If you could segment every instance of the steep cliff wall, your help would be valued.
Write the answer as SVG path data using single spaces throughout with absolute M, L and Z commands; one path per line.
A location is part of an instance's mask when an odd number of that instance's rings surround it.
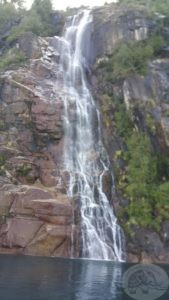
M 155 23 L 152 19 L 148 17 L 146 11 L 142 8 L 135 8 L 122 5 L 118 4 L 108 4 L 104 6 L 97 8 L 93 10 L 93 16 L 94 20 L 93 29 L 93 56 L 94 60 L 98 57 L 102 57 L 105 55 L 110 55 L 117 45 L 122 42 L 136 41 L 140 41 L 146 39 L 153 31 L 155 27 Z
M 91 80 L 93 88 L 93 92 L 102 112 L 103 133 L 105 144 L 108 150 L 115 176 L 116 188 L 116 195 L 114 195 L 113 203 L 120 222 L 125 230 L 128 256 L 128 260 L 132 262 L 168 262 L 168 222 L 169 216 L 167 207 L 168 195 L 167 189 L 168 181 L 168 155 L 169 151 L 168 134 L 168 99 L 169 95 L 168 84 L 168 62 L 167 51 L 161 51 L 148 60 L 146 74 L 139 74 L 138 70 L 130 70 L 127 75 L 122 68 L 119 77 L 114 76 L 114 69 L 117 65 L 113 64 L 113 52 L 118 53 L 121 44 L 132 43 L 131 49 L 134 51 L 136 45 L 142 40 L 149 40 L 156 31 L 158 27 L 158 19 L 153 17 L 149 18 L 146 11 L 142 8 L 129 7 L 124 9 L 123 6 L 113 4 L 99 8 L 94 11 L 94 33 L 96 60 Z M 145 160 L 149 159 L 146 151 L 150 152 L 153 158 L 156 163 L 150 163 L 154 169 L 149 166 L 150 174 L 140 165 L 145 166 Z M 149 189 L 150 188 L 154 190 L 148 195 L 143 192 L 145 181 Z M 167 30 L 166 26 L 160 34 L 163 35 Z M 145 180 L 144 184 L 140 185 L 139 180 Z M 137 167 L 134 160 L 137 155 Z M 132 176 L 139 177 L 134 181 Z M 154 187 L 149 183 L 152 179 Z M 136 193 L 134 190 L 134 184 L 136 184 Z M 163 194 L 159 191 L 163 190 Z
M 0 79 L 0 113 L 1 117 L 0 126 L 0 225 L 0 252 L 17 253 L 35 255 L 60 256 L 70 256 L 70 248 L 72 217 L 72 206 L 66 195 L 66 182 L 59 166 L 62 151 L 63 135 L 63 105 L 59 98 L 59 87 L 56 87 L 54 83 L 57 75 L 58 76 L 57 56 L 49 45 L 50 39 L 48 41 L 38 38 L 29 32 L 18 41 L 18 46 L 25 54 L 29 59 L 24 66 L 16 69 L 2 73 Z
M 63 105 L 59 78 L 63 78 L 58 66 L 59 56 L 56 50 L 58 46 L 58 38 L 39 38 L 31 33 L 26 33 L 17 42 L 16 47 L 24 53 L 27 59 L 25 63 L 20 67 L 15 66 L 10 70 L 1 73 L 0 78 L 0 252 L 54 256 L 70 256 L 72 226 L 74 217 L 79 222 L 79 215 L 74 215 L 74 205 L 66 195 L 66 190 L 68 177 L 62 167 L 62 158 L 64 137 L 63 122 Z M 154 229 L 150 226 L 133 224 L 128 233 L 127 229 L 129 217 L 127 209 L 130 205 L 130 200 L 123 192 L 121 186 L 126 185 L 126 172 L 128 161 L 124 158 L 127 151 L 127 139 L 134 131 L 142 133 L 150 139 L 154 152 L 168 158 L 169 146 L 169 107 L 168 100 L 169 96 L 168 73 L 169 61 L 167 57 L 167 52 L 150 60 L 147 74 L 142 75 L 131 72 L 128 76 L 116 80 L 112 75 L 111 56 L 120 43 L 137 42 L 148 39 L 157 29 L 157 20 L 150 18 L 144 8 L 128 7 L 117 4 L 110 4 L 93 10 L 92 44 L 86 56 L 90 60 L 91 70 L 87 67 L 86 72 L 90 82 L 94 97 L 101 112 L 103 137 L 115 175 L 116 189 L 112 201 L 120 222 L 124 228 L 127 242 L 128 260 L 132 262 L 142 261 L 167 262 L 169 258 L 168 253 L 169 232 L 168 211 L 163 207 L 156 206 L 152 214 L 154 219 L 158 219 L 158 228 Z M 161 173 L 162 180 L 168 182 L 168 166 L 165 159 L 162 166 L 165 171 Z M 108 175 L 104 180 L 104 190 L 109 194 L 112 183 Z M 76 251 L 79 252 L 78 242 L 74 240 Z M 109 66 L 109 71 L 104 64 L 106 61 Z M 123 125 L 119 129 L 119 118 Z M 126 210 L 121 217 L 121 213 L 125 208 Z M 164 217 L 160 220 L 160 214 Z M 102 68 L 99 63 L 103 63 Z

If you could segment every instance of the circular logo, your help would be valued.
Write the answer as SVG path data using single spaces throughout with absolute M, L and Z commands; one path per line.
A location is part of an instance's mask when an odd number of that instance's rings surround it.
M 163 295 L 164 294 L 165 294 L 168 289 L 169 285 L 169 280 L 168 276 L 164 270 L 160 267 L 156 265 L 150 264 L 137 264 L 127 269 L 123 275 L 122 280 L 122 286 L 126 294 L 127 294 L 132 298 L 139 300 L 152 300 L 157 299 Z

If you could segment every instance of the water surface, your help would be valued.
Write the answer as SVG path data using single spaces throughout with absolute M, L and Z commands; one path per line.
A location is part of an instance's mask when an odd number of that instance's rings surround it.
M 116 300 L 125 300 L 132 299 L 123 292 L 121 285 L 121 278 L 123 273 L 129 266 L 128 264 L 120 263 L 116 263 L 109 261 L 94 261 L 90 260 L 53 258 L 29 257 L 20 256 L 0 255 L 0 300 Z M 162 300 L 169 300 L 169 294 L 168 292 L 159 299 Z M 164 265 L 162 269 L 169 270 L 169 266 Z

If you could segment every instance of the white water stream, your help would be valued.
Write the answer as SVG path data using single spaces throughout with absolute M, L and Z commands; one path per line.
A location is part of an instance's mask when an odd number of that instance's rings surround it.
M 70 179 L 68 193 L 69 197 L 77 197 L 80 204 L 80 223 L 82 243 L 82 257 L 86 258 L 122 261 L 124 257 L 123 241 L 121 229 L 113 212 L 113 209 L 103 190 L 103 178 L 109 170 L 109 161 L 101 140 L 100 121 L 99 113 L 88 87 L 86 76 L 86 71 L 87 61 L 84 55 L 91 37 L 89 28 L 92 26 L 92 16 L 90 12 L 86 10 L 69 19 L 65 28 L 64 36 L 61 38 L 60 57 L 60 69 L 63 75 L 64 103 L 64 120 L 65 132 L 64 157 L 64 169 L 70 174 Z

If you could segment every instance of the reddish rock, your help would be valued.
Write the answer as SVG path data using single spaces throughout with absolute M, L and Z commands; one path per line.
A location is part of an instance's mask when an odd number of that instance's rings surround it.
M 71 204 L 66 195 L 58 194 L 55 189 L 50 191 L 34 186 L 21 185 L 19 186 L 11 185 L 10 187 L 3 185 L 0 195 L 0 213 L 1 217 L 0 228 L 0 252 L 5 253 L 23 254 L 36 255 L 51 256 L 55 255 L 60 256 L 70 255 L 71 241 L 71 235 L 73 214 Z
M 44 255 L 51 256 L 56 250 L 57 249 L 68 239 L 70 240 L 71 234 L 70 227 L 68 226 L 47 225 L 46 225 L 44 225 L 40 230 L 35 237 L 27 247 L 24 252 L 25 254 L 38 255 Z M 70 249 L 70 245 L 69 243 L 69 247 Z
M 39 170 L 39 176 L 42 183 L 46 186 L 56 186 L 57 182 L 57 177 L 53 175 L 55 173 L 56 167 L 56 166 L 53 160 L 50 155 L 46 155 L 46 153 L 44 156 L 36 159 L 36 165 L 38 166 Z
M 2 242 L 0 239 L 0 243 L 1 243 L 3 247 L 11 248 L 14 247 L 18 247 L 23 248 L 27 246 L 29 242 L 33 239 L 40 227 L 42 226 L 43 222 L 35 219 L 27 219 L 23 217 L 15 217 L 17 218 L 12 218 L 8 220 L 6 225 L 7 227 L 7 232 L 6 236 L 2 238 Z
M 35 218 L 36 217 L 40 220 L 46 223 L 49 223 L 57 225 L 71 225 L 72 223 L 72 218 L 71 214 L 70 216 L 52 216 L 39 214 L 35 214 Z
M 59 78 L 58 63 L 52 53 L 49 58 L 40 59 L 42 53 L 40 47 L 42 46 L 43 50 L 48 46 L 46 41 L 38 38 L 31 33 L 27 33 L 19 39 L 18 44 L 19 48 L 24 52 L 27 57 L 31 59 L 29 63 L 23 68 L 6 72 L 1 77 L 1 90 L 0 115 L 4 129 L 0 136 L 0 155 L 5 157 L 4 163 L 2 167 L 3 176 L 0 176 L 0 253 L 24 254 L 35 255 L 58 256 L 70 256 L 72 223 L 73 217 L 73 208 L 66 194 L 66 188 L 67 182 L 63 180 L 59 165 L 62 161 L 63 147 L 64 143 L 63 124 L 63 104 L 60 93 L 59 86 L 56 86 L 56 78 Z M 53 59 L 52 64 L 49 62 Z
M 35 127 L 38 131 L 53 134 L 53 138 L 55 136 L 56 140 L 61 138 L 63 134 L 62 129 L 62 119 L 61 117 L 63 113 L 63 105 L 60 105 L 60 103 L 54 102 L 50 102 L 42 98 L 40 98 L 36 97 L 33 102 L 33 104 L 31 108 L 31 111 L 32 121 Z
M 70 239 L 65 239 L 60 246 L 56 248 L 54 252 L 52 254 L 53 257 L 70 257 L 71 255 L 71 243 Z

